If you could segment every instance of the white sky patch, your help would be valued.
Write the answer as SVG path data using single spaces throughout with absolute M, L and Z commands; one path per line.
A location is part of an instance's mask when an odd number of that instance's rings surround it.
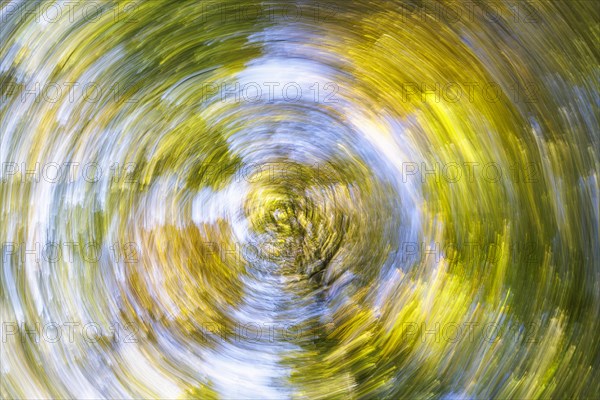
M 294 101 L 311 103 L 324 102 L 326 96 L 333 92 L 334 88 L 330 86 L 326 90 L 325 85 L 337 81 L 331 73 L 331 69 L 326 67 L 319 63 L 307 60 L 264 56 L 256 59 L 249 63 L 246 69 L 233 78 L 239 82 L 241 87 L 248 85 L 248 89 L 242 93 L 247 98 L 254 98 L 256 92 L 255 87 L 248 84 L 255 83 L 260 87 L 263 100 L 283 101 L 290 102 Z
M 192 206 L 192 220 L 199 225 L 204 223 L 211 224 L 215 223 L 219 219 L 223 219 L 234 222 L 239 220 L 237 217 L 241 209 L 243 209 L 243 203 L 249 188 L 248 182 L 237 182 L 234 178 L 226 187 L 218 191 L 214 191 L 208 187 L 201 189 L 195 197 Z M 234 224 L 232 228 L 237 237 L 244 237 L 248 227 L 241 220 L 239 224 Z
M 286 396 L 282 389 L 275 387 L 272 380 L 282 374 L 283 367 L 278 364 L 279 357 L 268 353 L 259 348 L 253 349 L 242 349 L 228 344 L 224 349 L 219 349 L 207 355 L 207 362 L 212 368 L 207 369 L 212 372 L 211 377 L 217 390 L 223 398 L 266 399 L 280 399 Z
M 145 355 L 144 356 L 136 346 L 121 346 L 121 354 L 124 364 L 129 364 L 123 368 L 130 372 L 136 380 L 143 384 L 145 388 L 149 389 L 156 394 L 158 398 L 171 399 L 179 398 L 182 393 L 182 389 L 169 379 L 157 371 L 156 365 L 151 364 Z

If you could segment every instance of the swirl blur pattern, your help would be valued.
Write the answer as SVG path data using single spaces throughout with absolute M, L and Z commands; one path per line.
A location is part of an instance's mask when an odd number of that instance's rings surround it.
M 589 398 L 600 394 L 599 91 L 599 6 L 593 1 L 476 2 L 378 1 L 266 3 L 251 0 L 207 2 L 152 0 L 136 2 L 13 1 L 0 3 L 0 162 L 0 236 L 3 246 L 0 289 L 2 326 L 0 395 L 4 398 Z

